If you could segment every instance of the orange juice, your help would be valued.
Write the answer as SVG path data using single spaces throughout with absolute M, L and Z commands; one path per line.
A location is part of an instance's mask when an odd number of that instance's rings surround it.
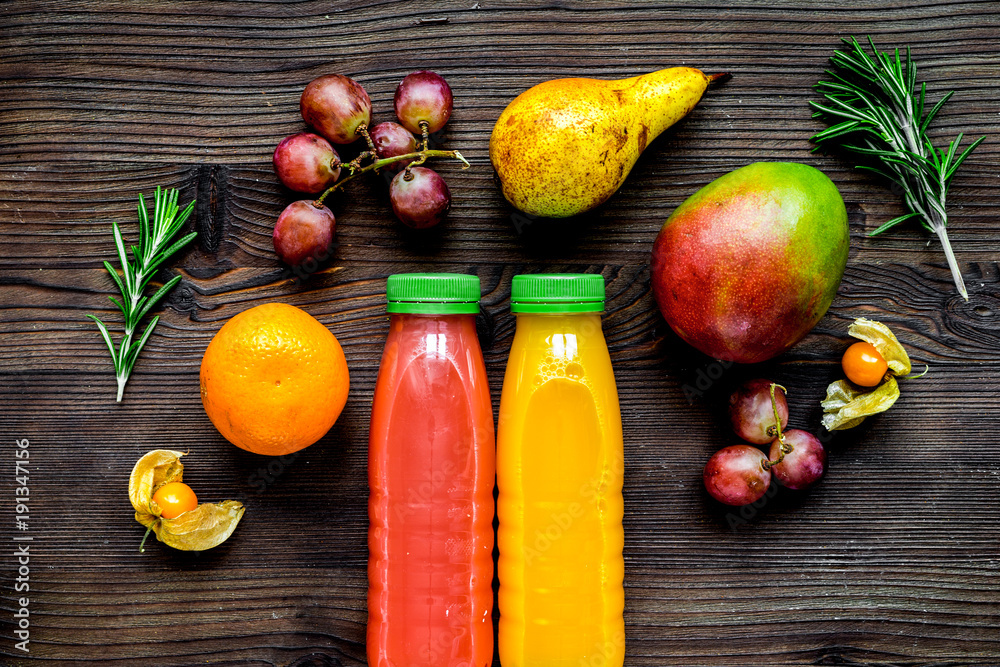
M 603 277 L 589 274 L 515 276 L 511 301 L 518 322 L 502 390 L 497 445 L 499 580 L 499 653 L 503 667 L 621 666 L 624 660 L 623 583 L 623 440 L 616 385 L 600 321 L 604 297 Z

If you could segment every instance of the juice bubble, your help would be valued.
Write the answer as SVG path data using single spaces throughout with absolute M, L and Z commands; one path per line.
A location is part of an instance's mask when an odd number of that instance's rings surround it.
M 571 362 L 566 366 L 565 370 L 565 374 L 570 377 L 578 379 L 583 377 L 584 373 L 584 370 L 581 364 L 575 362 Z

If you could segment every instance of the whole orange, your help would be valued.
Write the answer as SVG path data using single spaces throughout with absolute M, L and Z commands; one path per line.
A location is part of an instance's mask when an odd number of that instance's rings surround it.
M 287 304 L 271 303 L 251 308 L 231 318 L 212 339 L 203 357 L 200 373 L 201 398 L 209 418 L 223 436 L 238 447 L 263 455 L 284 455 L 309 446 L 324 436 L 336 421 L 345 405 L 349 387 L 349 374 L 343 350 L 334 335 L 322 324 L 303 310 Z

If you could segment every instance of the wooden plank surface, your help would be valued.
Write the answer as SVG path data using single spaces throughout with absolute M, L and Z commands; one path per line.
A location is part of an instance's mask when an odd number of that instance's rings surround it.
M 0 4 L 0 494 L 0 665 L 364 665 L 368 410 L 385 332 L 384 279 L 393 272 L 430 269 L 477 272 L 484 284 L 482 338 L 495 405 L 514 328 L 508 302 L 511 275 L 544 269 L 601 271 L 608 280 L 607 335 L 619 384 L 626 441 L 625 518 L 627 665 L 1000 665 L 1000 379 L 999 149 L 1000 5 L 996 1 L 854 2 L 834 6 L 810 0 L 684 2 L 223 2 L 13 1 Z M 657 312 L 649 292 L 649 249 L 664 218 L 695 189 L 724 173 L 755 160 L 799 160 L 824 169 L 845 195 L 851 226 L 851 258 L 837 300 L 817 328 L 794 349 L 761 367 L 723 369 L 679 342 Z M 332 204 L 339 223 L 335 259 L 306 281 L 296 280 L 274 257 L 269 238 L 274 220 L 290 196 L 272 175 L 269 156 L 280 137 L 303 128 L 296 104 L 303 85 L 319 74 L 338 71 L 358 79 L 371 94 L 377 120 L 389 119 L 393 88 L 406 73 L 424 67 L 443 73 L 455 91 L 455 112 L 442 141 L 471 158 L 469 171 L 439 162 L 455 199 L 448 222 L 427 234 L 410 233 L 393 220 L 382 182 L 356 182 Z M 690 116 L 651 144 L 618 194 L 592 214 L 565 224 L 519 226 L 495 185 L 486 150 L 492 123 L 509 100 L 535 83 L 560 76 L 626 77 L 679 63 L 734 74 L 733 81 L 710 91 Z M 898 196 L 839 157 L 810 154 L 808 137 L 822 127 L 805 106 L 838 38 L 870 33 L 883 48 L 910 45 L 932 92 L 957 91 L 934 125 L 934 137 L 988 136 L 959 173 L 950 196 L 951 234 L 972 297 L 968 304 L 955 294 L 939 246 L 911 225 L 872 240 L 865 234 L 902 211 Z M 820 486 L 801 497 L 782 490 L 753 513 L 721 509 L 701 489 L 700 468 L 714 450 L 731 442 L 719 410 L 728 390 L 743 378 L 762 374 L 789 386 L 792 426 L 818 432 L 823 388 L 836 377 L 847 324 L 862 314 L 887 322 L 930 375 L 903 385 L 903 397 L 891 412 L 830 440 L 830 471 Z M 287 462 L 250 455 L 224 442 L 204 415 L 197 391 L 200 355 L 223 322 L 245 308 L 272 300 L 301 305 L 333 330 L 346 351 L 353 385 L 343 416 L 324 439 Z M 85 313 L 115 321 L 106 298 L 114 289 L 100 264 L 113 256 L 110 220 L 133 230 L 135 196 L 159 185 L 181 188 L 183 201 L 197 197 L 197 242 L 171 265 L 183 280 L 170 297 L 119 406 L 107 352 Z M 143 555 L 125 488 L 134 460 L 154 446 L 190 450 L 185 476 L 205 500 L 240 499 L 248 510 L 233 539 L 208 553 L 180 553 L 155 544 Z M 13 459 L 16 438 L 31 440 L 31 654 L 14 650 Z

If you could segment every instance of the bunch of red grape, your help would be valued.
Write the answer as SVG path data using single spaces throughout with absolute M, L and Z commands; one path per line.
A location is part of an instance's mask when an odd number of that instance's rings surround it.
M 389 195 L 394 213 L 405 225 L 420 229 L 436 225 L 444 218 L 450 206 L 450 191 L 444 180 L 434 171 L 421 165 L 430 157 L 452 157 L 466 162 L 458 152 L 428 149 L 429 135 L 441 129 L 449 121 L 453 104 L 452 92 L 446 81 L 434 72 L 419 71 L 407 75 L 396 89 L 394 100 L 395 115 L 400 122 L 383 122 L 370 128 L 372 107 L 369 96 L 362 86 L 347 76 L 332 74 L 319 77 L 307 85 L 301 96 L 300 107 L 302 117 L 316 132 L 301 132 L 285 138 L 278 144 L 273 157 L 274 169 L 283 184 L 294 191 L 321 196 L 316 199 L 292 202 L 280 215 L 273 231 L 274 248 L 282 261 L 296 267 L 309 258 L 324 257 L 332 243 L 336 222 L 333 213 L 322 203 L 324 198 L 353 176 L 382 169 L 400 172 L 390 182 Z M 350 144 L 362 138 L 368 146 L 353 160 L 344 164 L 333 146 Z M 340 179 L 343 170 L 350 172 L 346 178 Z
M 784 388 L 767 380 L 755 379 L 744 383 L 729 399 L 729 416 L 734 432 L 744 440 L 755 445 L 769 445 L 768 456 L 756 446 L 736 445 L 723 448 L 710 458 L 704 469 L 703 478 L 706 489 L 713 498 L 728 505 L 740 506 L 756 502 L 766 493 L 773 475 L 779 483 L 793 490 L 803 490 L 815 484 L 825 473 L 827 454 L 820 440 L 808 432 L 796 429 L 784 431 L 788 421 L 788 408 Z

